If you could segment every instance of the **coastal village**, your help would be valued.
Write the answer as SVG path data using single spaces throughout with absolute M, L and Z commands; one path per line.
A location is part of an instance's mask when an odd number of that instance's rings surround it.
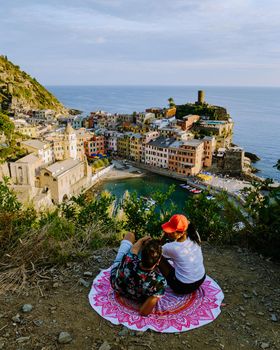
M 15 131 L 23 136 L 19 146 L 26 152 L 24 156 L 12 162 L 7 162 L 1 165 L 0 176 L 7 176 L 11 179 L 12 187 L 17 194 L 18 199 L 23 203 L 33 202 L 36 208 L 48 207 L 53 204 L 58 204 L 70 199 L 73 195 L 77 195 L 93 186 L 99 178 L 113 167 L 108 160 L 114 159 L 129 162 L 136 168 L 150 171 L 182 180 L 186 180 L 199 174 L 204 170 L 238 176 L 248 169 L 251 161 L 244 156 L 244 150 L 238 146 L 232 145 L 233 121 L 224 108 L 222 113 L 217 113 L 212 117 L 205 115 L 190 114 L 182 115 L 184 111 L 180 111 L 180 106 L 176 106 L 171 97 L 167 108 L 147 108 L 144 112 L 128 114 L 113 114 L 101 111 L 91 112 L 89 116 L 79 115 L 60 115 L 58 118 L 53 110 L 46 110 L 16 111 L 11 118 L 15 125 Z M 198 97 L 196 103 L 188 105 L 196 108 L 212 106 L 205 103 L 205 96 L 203 91 L 198 91 Z M 5 138 L 2 134 L 1 145 L 5 146 Z

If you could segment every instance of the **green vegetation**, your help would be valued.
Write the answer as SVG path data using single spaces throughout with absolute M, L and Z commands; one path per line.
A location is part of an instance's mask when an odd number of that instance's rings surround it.
M 116 245 L 125 231 L 135 231 L 137 238 L 149 234 L 153 237 L 161 237 L 161 224 L 169 219 L 172 214 L 179 212 L 176 204 L 171 202 L 170 197 L 175 188 L 171 186 L 167 193 L 156 192 L 150 195 L 156 202 L 150 201 L 143 197 L 139 198 L 135 193 L 126 196 L 119 209 L 115 207 L 115 199 L 110 193 L 103 193 L 99 196 L 84 194 L 49 210 L 38 213 L 31 207 L 26 208 L 18 202 L 15 195 L 9 188 L 8 180 L 4 179 L 0 184 L 0 284 L 5 290 L 16 288 L 26 280 L 28 274 L 32 274 L 36 269 L 47 265 L 64 264 L 68 261 L 87 258 L 92 254 L 92 250 L 108 245 Z M 225 193 L 218 194 L 214 200 L 207 200 L 207 193 L 192 197 L 186 203 L 184 213 L 196 225 L 202 240 L 224 245 L 237 245 L 246 247 L 279 261 L 280 237 L 280 187 L 271 189 L 269 181 L 262 183 L 254 183 L 252 188 L 245 189 L 246 201 L 243 207 L 235 200 L 231 198 Z
M 168 97 L 169 108 L 172 108 L 176 106 L 173 98 L 171 96 L 169 99 Z
M 51 109 L 59 113 L 65 112 L 64 106 L 49 92 L 33 78 L 23 71 L 20 70 L 20 67 L 15 65 L 8 60 L 6 56 L 0 56 L 0 111 L 12 111 L 15 109 L 25 110 L 36 109 Z
M 203 104 L 196 104 L 188 103 L 184 105 L 177 105 L 176 108 L 176 118 L 180 119 L 185 116 L 191 114 L 202 116 L 207 116 L 211 118 L 209 119 L 216 120 L 228 120 L 229 116 L 226 109 L 222 107 L 209 105 L 205 103 Z
M 91 162 L 92 166 L 93 169 L 96 170 L 107 166 L 111 163 L 110 162 L 107 158 L 102 158 L 104 159 L 97 159 Z
M 0 129 L 4 134 L 8 140 L 10 140 L 14 132 L 15 127 L 13 122 L 12 122 L 8 116 L 0 112 Z
M 1 144 L 0 145 L 0 163 L 2 163 L 6 161 L 15 161 L 20 158 L 27 154 L 27 152 L 19 146 L 19 141 L 26 137 L 24 137 L 24 136 L 14 132 L 14 124 L 7 115 L 4 114 L 0 112 L 0 129 L 3 133 L 5 137 L 5 142 Z

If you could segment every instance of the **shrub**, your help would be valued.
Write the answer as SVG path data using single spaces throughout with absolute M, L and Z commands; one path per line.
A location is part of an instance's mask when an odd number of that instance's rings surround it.
M 142 197 L 138 197 L 136 191 L 130 195 L 123 201 L 122 208 L 126 217 L 126 219 L 123 224 L 123 227 L 127 230 L 131 230 L 136 233 L 137 239 L 145 235 L 149 234 L 153 237 L 159 237 L 161 234 L 161 224 L 169 219 L 171 215 L 177 212 L 178 208 L 170 199 L 171 194 L 175 191 L 175 185 L 171 185 L 166 193 L 162 193 L 159 191 L 152 193 L 150 197 L 156 204 L 149 204 L 149 199 Z

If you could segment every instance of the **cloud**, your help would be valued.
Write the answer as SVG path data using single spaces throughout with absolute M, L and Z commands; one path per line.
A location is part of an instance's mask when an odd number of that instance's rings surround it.
M 75 69 L 73 61 L 91 68 L 94 61 L 99 67 L 100 83 L 102 74 L 107 79 L 108 66 L 114 66 L 114 71 L 123 70 L 123 63 L 132 72 L 135 82 L 142 81 L 140 68 L 146 71 L 161 70 L 161 74 L 166 74 L 165 69 L 171 68 L 177 72 L 179 68 L 183 70 L 191 68 L 201 75 L 199 69 L 203 66 L 210 79 L 214 79 L 211 71 L 216 72 L 222 67 L 235 79 L 236 69 L 261 70 L 265 75 L 280 59 L 279 45 L 280 30 L 279 26 L 280 4 L 275 0 L 232 0 L 228 1 L 220 0 L 160 0 L 55 0 L 28 0 L 24 2 L 16 0 L 2 4 L 2 10 L 0 14 L 1 27 L 1 51 L 11 57 L 20 65 L 24 65 L 28 71 L 37 73 L 39 65 L 44 64 L 46 71 L 39 73 L 43 80 L 49 81 L 50 75 L 56 83 L 55 74 L 50 74 L 49 69 L 54 69 L 58 76 L 58 80 L 65 79 L 64 68 Z M 88 81 L 87 77 L 76 83 L 81 84 Z M 97 62 L 106 62 L 102 66 Z M 153 80 L 158 77 L 155 73 Z

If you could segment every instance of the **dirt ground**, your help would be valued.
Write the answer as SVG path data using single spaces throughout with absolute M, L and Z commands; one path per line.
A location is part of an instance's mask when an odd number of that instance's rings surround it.
M 203 248 L 207 273 L 219 283 L 225 294 L 224 304 L 220 316 L 213 322 L 203 327 L 188 332 L 176 334 L 164 334 L 148 331 L 143 333 L 131 331 L 122 326 L 116 326 L 101 318 L 90 306 L 88 300 L 89 287 L 82 286 L 78 280 L 82 278 L 91 284 L 92 280 L 98 273 L 100 268 L 109 268 L 116 251 L 107 248 L 94 252 L 92 259 L 83 265 L 75 263 L 71 264 L 65 269 L 53 269 L 45 274 L 36 285 L 31 286 L 19 295 L 15 293 L 0 296 L 0 349 L 33 350 L 73 349 L 86 350 L 96 349 L 105 350 L 146 349 L 227 349 L 231 350 L 244 349 L 280 349 L 280 266 L 240 248 L 218 248 L 204 243 Z M 58 344 L 58 334 L 63 331 L 70 333 L 72 340 L 67 344 Z M 33 308 L 28 314 L 21 311 L 22 304 L 32 304 Z M 85 270 L 93 272 L 93 277 L 84 277 Z

